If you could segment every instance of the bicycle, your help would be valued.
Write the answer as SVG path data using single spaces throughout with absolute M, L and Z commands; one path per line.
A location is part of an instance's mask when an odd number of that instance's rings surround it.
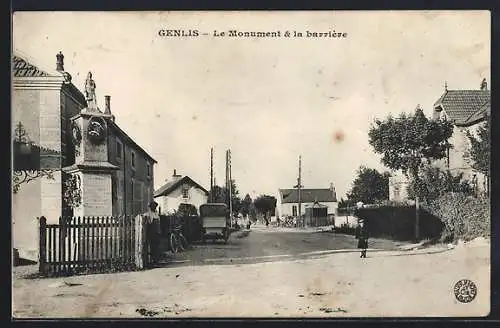
M 182 226 L 175 226 L 171 232 L 169 232 L 169 236 L 168 238 L 170 249 L 173 253 L 176 253 L 184 251 L 189 247 L 188 241 L 182 232 Z

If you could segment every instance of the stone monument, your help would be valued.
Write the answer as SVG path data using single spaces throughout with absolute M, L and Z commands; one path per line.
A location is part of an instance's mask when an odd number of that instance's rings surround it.
M 120 168 L 109 162 L 108 154 L 109 140 L 108 142 L 109 132 L 108 126 L 114 118 L 108 107 L 105 114 L 98 109 L 95 92 L 96 86 L 90 71 L 85 84 L 85 95 L 87 103 L 87 107 L 81 110 L 79 114 L 71 118 L 72 139 L 75 151 L 75 163 L 62 169 L 69 174 L 79 182 L 75 188 L 79 190 L 72 191 L 80 195 L 81 201 L 79 205 L 73 207 L 73 216 L 112 216 L 112 173 Z

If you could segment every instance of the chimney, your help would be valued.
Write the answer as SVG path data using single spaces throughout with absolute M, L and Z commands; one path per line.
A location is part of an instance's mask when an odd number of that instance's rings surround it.
M 107 95 L 105 97 L 105 112 L 103 113 L 110 115 L 111 115 L 110 104 L 110 97 L 111 96 Z
M 487 82 L 485 78 L 483 78 L 483 81 L 482 79 L 480 90 L 487 90 Z
M 174 169 L 173 176 L 175 178 L 180 177 L 180 175 L 178 175 L 176 169 Z
M 56 70 L 60 72 L 64 72 L 64 56 L 61 51 L 56 55 L 57 62 L 56 60 Z

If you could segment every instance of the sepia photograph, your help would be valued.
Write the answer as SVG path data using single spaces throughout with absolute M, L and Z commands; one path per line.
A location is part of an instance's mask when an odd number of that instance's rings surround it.
M 11 93 L 12 319 L 72 319 L 289 318 L 365 318 L 484 317 L 490 314 L 490 237 L 491 13 L 487 11 L 204 11 L 14 12 L 12 18 Z

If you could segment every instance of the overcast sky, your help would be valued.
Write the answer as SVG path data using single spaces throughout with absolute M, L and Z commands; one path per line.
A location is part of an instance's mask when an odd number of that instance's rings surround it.
M 443 92 L 446 80 L 450 89 L 478 89 L 482 78 L 490 79 L 490 12 L 451 12 L 329 12 L 165 13 L 17 13 L 13 19 L 13 48 L 42 69 L 55 70 L 56 52 L 62 51 L 65 56 L 65 70 L 72 74 L 74 84 L 82 90 L 87 72 L 92 71 L 97 87 L 98 106 L 104 108 L 104 95 L 111 95 L 111 105 L 117 124 L 158 161 L 155 170 L 155 186 L 159 186 L 171 176 L 174 168 L 181 174 L 190 176 L 208 189 L 210 182 L 210 147 L 214 146 L 216 182 L 224 184 L 225 149 L 232 150 L 232 174 L 242 194 L 276 194 L 278 188 L 289 188 L 295 185 L 298 173 L 298 156 L 302 155 L 303 184 L 307 188 L 327 188 L 332 181 L 341 197 L 347 192 L 359 166 L 364 165 L 380 170 L 384 169 L 368 143 L 367 131 L 374 118 L 413 110 L 419 103 L 429 115 L 433 104 Z M 195 29 L 212 34 L 213 30 L 270 31 L 332 31 L 348 33 L 346 39 L 324 38 L 216 38 L 208 35 L 195 38 L 168 38 L 157 36 L 161 28 L 176 29 Z M 344 134 L 342 142 L 333 138 L 338 131 Z

